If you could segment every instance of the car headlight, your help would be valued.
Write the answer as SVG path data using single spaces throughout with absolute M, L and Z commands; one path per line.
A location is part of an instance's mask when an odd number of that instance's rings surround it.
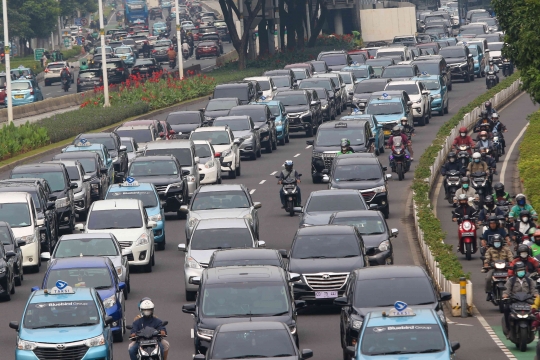
M 420 104 L 422 100 L 420 99 L 419 99 L 415 101 L 415 103 Z
M 87 347 L 94 347 L 98 346 L 105 345 L 105 340 L 103 335 L 101 333 L 101 335 L 85 340 L 84 342 Z
M 116 267 L 117 275 L 120 276 L 121 276 L 123 271 L 122 272 L 122 267 L 120 266 L 118 267 Z
M 191 257 L 187 257 L 186 262 L 189 268 L 197 269 L 201 269 L 201 265 L 193 258 Z
M 325 110 L 328 108 L 328 104 L 324 105 L 323 104 L 322 109 Z
M 170 190 L 168 189 L 175 188 L 182 188 L 183 186 L 183 182 L 179 182 L 177 183 L 173 183 L 168 185 L 165 192 L 167 192 Z M 187 177 L 189 180 L 189 175 Z
M 206 329 L 202 328 L 198 328 L 197 331 L 197 335 L 202 338 L 206 339 L 211 340 L 214 334 L 214 330 Z
M 5 268 L 0 268 L 0 274 L 2 274 L 6 272 L 6 268 L 4 267 Z
M 71 203 L 69 198 L 68 197 L 64 197 L 56 200 L 55 203 L 56 208 L 61 208 L 69 206 Z
M 134 246 L 145 245 L 145 244 L 149 244 L 150 240 L 149 241 L 149 237 L 146 233 L 142 233 L 139 238 L 135 241 Z
M 232 151 L 231 149 L 228 149 L 226 150 L 221 153 L 221 157 L 224 158 L 230 155 L 231 155 Z
M 28 244 L 36 242 L 36 238 L 34 234 L 20 237 L 20 240 L 25 241 L 27 245 Z
M 310 113 L 311 112 L 308 111 L 304 112 L 297 114 L 299 117 L 304 117 L 310 115 Z
M 37 346 L 38 345 L 34 342 L 23 340 L 19 338 L 17 338 L 17 348 L 20 350 L 26 350 L 30 351 L 34 350 Z
M 493 140 L 494 142 L 498 142 L 499 140 L 498 136 L 494 136 Z
M 251 222 L 252 218 L 252 215 L 251 214 L 247 214 L 243 217 L 246 219 L 250 220 Z
M 390 246 L 390 242 L 389 240 L 385 240 L 381 242 L 378 248 L 380 252 L 381 251 L 385 251 L 389 250 Z
M 441 95 L 439 94 L 435 94 L 431 96 L 433 97 L 431 98 L 436 99 L 441 98 Z
M 161 221 L 162 219 L 162 218 L 161 214 L 155 214 L 157 215 L 153 215 L 149 217 L 149 220 L 152 221 Z
M 322 152 L 315 152 L 315 150 L 312 154 L 312 157 L 315 158 L 322 158 Z
M 243 136 L 242 139 L 250 141 L 253 139 L 253 135 L 252 134 L 248 134 L 248 135 Z
M 358 330 L 362 327 L 363 321 L 361 320 L 352 320 L 351 323 L 351 327 L 354 329 Z
M 381 193 L 386 192 L 386 188 L 383 184 L 383 186 L 380 186 L 372 189 L 371 191 L 375 192 L 376 193 Z
M 210 169 L 208 168 L 212 168 L 216 165 L 215 164 L 214 160 L 209 160 L 211 161 L 206 162 L 204 166 L 205 168 Z
M 107 298 L 103 301 L 103 304 L 106 309 L 110 308 L 116 304 L 116 296 L 114 293 L 113 295 Z

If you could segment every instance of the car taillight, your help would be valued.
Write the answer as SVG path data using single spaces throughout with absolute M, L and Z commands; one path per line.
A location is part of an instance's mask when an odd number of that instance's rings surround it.
M 103 82 L 103 77 L 100 77 L 100 82 Z
M 34 91 L 33 88 L 30 92 L 30 95 L 34 95 Z
M 220 156 L 221 158 L 221 153 L 220 152 L 216 152 L 215 155 L 215 157 L 219 158 Z
M 154 49 L 153 51 L 152 49 L 152 53 L 156 53 L 158 51 Z
M 118 68 L 115 70 L 120 71 L 124 71 L 124 68 Z
M 44 72 L 47 73 L 51 71 L 49 69 L 45 69 Z

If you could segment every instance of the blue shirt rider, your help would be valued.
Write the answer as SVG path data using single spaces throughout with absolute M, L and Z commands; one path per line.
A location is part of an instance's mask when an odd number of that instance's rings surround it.
M 164 336 L 167 334 L 166 329 L 161 320 L 153 316 L 154 309 L 154 305 L 152 301 L 148 298 L 144 298 L 141 302 L 139 306 L 140 311 L 142 316 L 134 321 L 132 327 L 130 337 L 134 337 L 138 332 L 146 327 L 151 327 L 159 331 L 162 336 Z M 137 360 L 138 346 L 130 344 L 128 349 L 131 360 Z M 166 360 L 168 353 L 168 348 L 164 350 L 164 345 L 160 340 L 159 344 L 161 352 L 163 355 L 163 359 Z
M 282 184 L 284 180 L 292 179 L 296 179 L 297 184 L 301 182 L 299 173 L 293 169 L 293 160 L 286 160 L 284 164 L 285 169 L 281 171 L 278 182 L 278 184 Z M 285 208 L 286 204 L 285 199 L 285 194 L 282 187 L 280 190 L 280 199 L 282 204 L 282 208 Z M 299 186 L 297 186 L 297 204 L 301 206 L 301 192 Z

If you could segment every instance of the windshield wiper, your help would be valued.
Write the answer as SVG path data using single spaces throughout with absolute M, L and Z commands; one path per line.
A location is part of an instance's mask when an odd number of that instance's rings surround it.
M 32 329 L 39 329 L 52 328 L 69 327 L 88 326 L 92 325 L 96 325 L 96 323 L 92 323 L 86 322 L 88 323 L 72 324 L 57 324 L 40 326 L 31 328 Z
M 93 288 L 97 290 L 102 289 L 108 289 L 112 286 L 108 285 L 110 286 L 101 286 L 95 287 Z
M 259 355 L 240 355 L 242 356 L 238 356 L 225 358 L 223 359 L 235 359 L 252 358 L 266 358 L 269 356 Z
M 276 355 L 271 356 L 274 357 L 288 357 L 293 356 L 295 355 L 289 354 L 278 354 Z
M 384 352 L 374 353 L 368 354 L 372 356 L 383 355 L 402 354 L 410 354 L 411 352 L 404 351 L 398 350 L 396 351 Z
M 359 255 L 356 255 L 348 254 L 350 255 L 346 255 L 341 258 L 344 258 L 359 257 Z
M 372 235 L 379 234 L 383 234 L 383 232 L 372 232 L 370 233 L 361 233 L 361 235 Z
M 433 349 L 428 349 L 420 351 L 414 352 L 415 353 L 429 353 L 440 352 L 444 350 L 442 349 L 437 349 L 431 348 Z
M 284 311 L 284 312 L 277 313 L 269 315 L 270 316 L 276 316 L 285 315 L 289 313 L 288 311 Z M 286 355 L 289 356 L 291 355 Z
M 426 302 L 414 304 L 415 305 L 426 305 L 433 304 L 436 302 L 432 301 L 428 301 L 430 302 Z
M 299 259 L 316 259 L 329 258 L 325 256 L 309 256 L 307 257 L 303 257 Z

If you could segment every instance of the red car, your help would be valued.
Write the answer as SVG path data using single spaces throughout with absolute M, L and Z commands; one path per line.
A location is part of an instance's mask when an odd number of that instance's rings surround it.
M 220 55 L 220 51 L 219 47 L 217 43 L 213 41 L 201 41 L 196 48 L 195 53 L 197 61 L 203 57 L 213 57 L 211 56 L 219 57 Z
M 361 49 L 357 49 L 359 50 L 352 50 L 348 51 L 348 53 L 351 57 L 353 61 L 357 62 L 360 64 L 365 64 L 365 60 L 368 59 L 373 58 L 372 56 L 371 58 L 367 50 Z M 362 58 L 362 54 L 364 55 L 365 59 Z

